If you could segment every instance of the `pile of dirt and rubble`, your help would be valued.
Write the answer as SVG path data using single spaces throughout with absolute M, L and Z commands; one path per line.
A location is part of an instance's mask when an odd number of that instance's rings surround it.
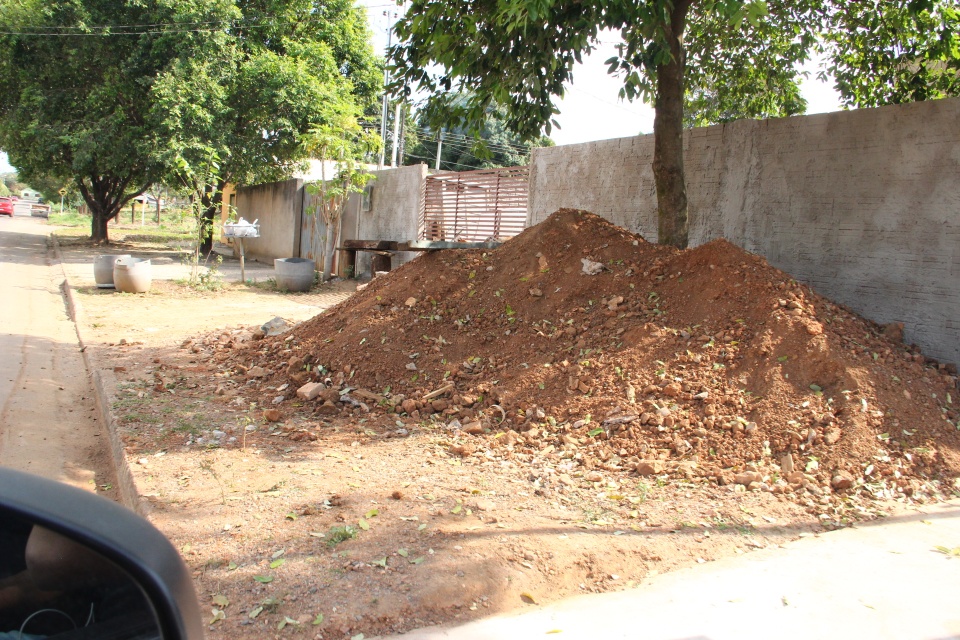
M 718 483 L 809 498 L 867 492 L 876 497 L 896 498 L 948 487 L 960 473 L 960 441 L 956 368 L 931 361 L 899 341 L 900 326 L 879 327 L 818 295 L 759 258 L 720 239 L 685 252 L 650 243 L 587 212 L 562 209 L 494 251 L 431 252 L 374 281 L 348 301 L 286 333 L 217 353 L 258 391 L 273 420 L 308 407 L 316 416 L 381 415 L 387 427 L 391 413 L 445 424 L 456 438 L 451 451 L 467 457 L 487 446 L 569 460 L 578 473 L 615 472 L 707 478 Z

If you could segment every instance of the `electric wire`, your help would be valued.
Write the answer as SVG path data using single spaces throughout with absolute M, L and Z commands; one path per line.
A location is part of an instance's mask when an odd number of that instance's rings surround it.
M 28 616 L 21 625 L 18 631 L 18 640 L 23 640 L 23 636 L 24 630 L 29 622 L 38 615 L 45 613 L 56 613 L 68 619 L 73 626 L 74 629 L 77 629 L 77 624 L 70 615 L 60 610 L 54 609 L 41 609 Z
M 11 29 L 8 25 L 5 30 L 0 31 L 0 35 L 38 36 L 47 37 L 92 37 L 131 36 L 162 34 L 197 33 L 215 32 L 227 29 L 261 29 L 301 25 L 305 21 L 299 21 L 242 19 L 232 20 L 213 20 L 193 22 L 147 23 L 137 24 L 72 26 L 74 25 L 41 25 L 27 26 Z

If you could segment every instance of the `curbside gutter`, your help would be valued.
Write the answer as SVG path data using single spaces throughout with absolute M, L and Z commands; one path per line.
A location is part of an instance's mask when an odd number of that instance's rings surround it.
M 56 259 L 63 277 L 61 288 L 66 304 L 69 317 L 73 321 L 85 367 L 93 383 L 96 407 L 100 420 L 107 432 L 122 502 L 127 507 L 144 516 L 149 513 L 149 505 L 142 499 L 125 454 L 125 450 L 112 411 L 112 407 L 115 400 L 116 379 L 112 371 L 95 369 L 86 344 L 81 327 L 83 312 L 81 304 L 75 297 L 66 272 L 61 248 L 55 234 L 51 233 L 48 237 L 53 247 Z

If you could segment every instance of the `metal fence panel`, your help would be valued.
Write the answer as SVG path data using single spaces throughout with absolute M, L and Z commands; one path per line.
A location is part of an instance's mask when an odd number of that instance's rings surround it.
M 480 242 L 497 239 L 503 240 L 519 234 L 525 228 L 529 184 L 529 167 L 511 167 L 460 172 L 442 172 L 426 177 L 421 208 L 419 240 L 444 240 L 458 242 Z

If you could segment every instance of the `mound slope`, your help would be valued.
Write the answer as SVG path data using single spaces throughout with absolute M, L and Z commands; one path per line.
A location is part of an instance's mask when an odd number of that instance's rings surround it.
M 509 452 L 548 457 L 572 475 L 603 471 L 700 478 L 788 495 L 804 502 L 841 502 L 852 493 L 884 498 L 918 496 L 950 487 L 960 473 L 960 441 L 956 369 L 933 362 L 886 335 L 883 329 L 820 296 L 755 256 L 721 239 L 684 252 L 656 245 L 584 211 L 563 209 L 493 251 L 431 252 L 378 279 L 344 303 L 280 336 L 251 343 L 249 348 L 220 353 L 242 371 L 262 367 L 257 386 L 266 407 L 285 388 L 280 412 L 295 412 L 293 390 L 316 381 L 328 388 L 304 405 L 321 416 L 373 416 L 389 427 L 400 413 L 414 420 L 442 422 L 458 436 L 457 453 L 477 456 L 476 437 Z

